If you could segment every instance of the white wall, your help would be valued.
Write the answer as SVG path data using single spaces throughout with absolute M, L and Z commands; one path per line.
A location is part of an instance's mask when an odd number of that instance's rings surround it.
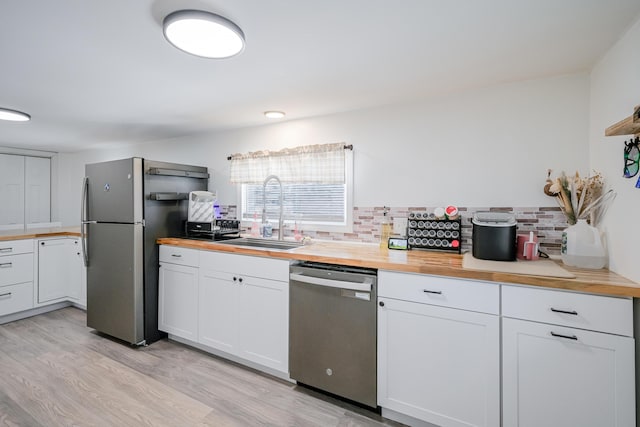
M 589 77 L 585 73 L 503 85 L 412 103 L 343 113 L 201 136 L 149 143 L 100 151 L 90 151 L 60 155 L 60 186 L 72 190 L 61 194 L 61 219 L 65 225 L 78 224 L 79 190 L 84 164 L 136 155 L 159 160 L 188 163 L 209 166 L 212 176 L 210 188 L 218 191 L 222 204 L 236 204 L 237 191 L 228 181 L 228 155 L 232 153 L 341 141 L 354 145 L 354 206 L 428 206 L 450 204 L 465 206 L 555 206 L 555 201 L 541 193 L 547 169 L 588 172 L 588 157 Z
M 622 177 L 624 164 L 623 157 L 624 142 L 631 136 L 605 137 L 604 130 L 609 126 L 631 115 L 634 107 L 640 104 L 640 19 L 628 32 L 601 60 L 593 69 L 591 75 L 590 144 L 590 161 L 592 168 L 602 172 L 612 187 L 617 193 L 617 198 L 611 207 L 605 220 L 605 229 L 608 237 L 610 260 L 610 269 L 640 283 L 640 268 L 638 268 L 640 237 L 640 225 L 638 217 L 640 210 L 640 190 L 634 186 L 638 177 L 627 179 Z

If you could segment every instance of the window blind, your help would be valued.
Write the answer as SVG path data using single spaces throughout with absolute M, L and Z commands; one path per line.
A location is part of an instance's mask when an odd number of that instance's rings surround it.
M 283 183 L 284 199 L 284 217 L 289 221 L 296 221 L 300 223 L 315 223 L 344 225 L 346 220 L 346 184 L 299 184 Z M 243 184 L 243 199 L 242 220 L 251 220 L 255 214 L 258 219 L 262 219 L 263 201 L 266 201 L 266 212 L 268 220 L 277 220 L 279 213 L 279 186 L 273 181 L 268 184 L 264 193 L 267 199 L 263 199 L 263 184 Z

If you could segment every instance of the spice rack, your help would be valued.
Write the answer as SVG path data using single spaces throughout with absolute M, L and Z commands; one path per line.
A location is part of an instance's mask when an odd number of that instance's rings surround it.
M 411 213 L 408 220 L 407 232 L 408 242 L 410 249 L 416 249 L 457 253 L 461 254 L 461 219 L 456 219 L 452 220 L 448 219 L 436 219 L 433 214 L 429 214 Z

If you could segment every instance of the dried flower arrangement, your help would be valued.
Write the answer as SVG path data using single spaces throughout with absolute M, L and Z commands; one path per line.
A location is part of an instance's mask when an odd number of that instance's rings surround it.
M 590 177 L 582 178 L 577 171 L 574 176 L 570 177 L 563 172 L 560 176 L 553 180 L 550 178 L 552 170 L 548 169 L 546 184 L 544 187 L 544 193 L 550 196 L 555 197 L 569 224 L 572 225 L 576 223 L 578 219 L 586 219 L 592 226 L 597 227 L 607 210 L 609 205 L 616 198 L 616 193 L 610 189 L 604 192 L 604 180 L 601 173 L 594 171 L 594 175 Z

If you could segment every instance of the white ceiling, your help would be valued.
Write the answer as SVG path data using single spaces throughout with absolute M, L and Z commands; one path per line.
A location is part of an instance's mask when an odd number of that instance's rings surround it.
M 0 107 L 22 110 L 32 115 L 31 123 L 0 122 L 0 146 L 59 151 L 72 151 L 118 143 L 135 143 L 211 131 L 267 124 L 262 112 L 271 108 L 286 111 L 286 120 L 394 103 L 477 87 L 588 70 L 640 16 L 639 0 L 286 0 L 54 0 L 3 0 L 0 5 Z M 164 40 L 160 22 L 170 12 L 184 8 L 209 10 L 233 20 L 245 32 L 247 45 L 242 55 L 226 60 L 203 59 L 180 52 Z

